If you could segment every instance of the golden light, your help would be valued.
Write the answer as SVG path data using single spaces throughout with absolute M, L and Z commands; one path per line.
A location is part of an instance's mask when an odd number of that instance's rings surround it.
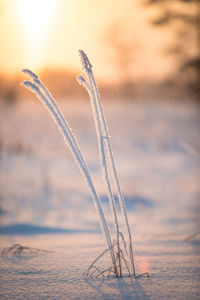
M 21 29 L 24 36 L 25 41 L 25 45 L 28 55 L 27 59 L 31 62 L 31 66 L 35 67 L 40 65 L 42 58 L 43 58 L 45 49 L 44 48 L 45 43 L 50 33 L 50 27 L 51 29 L 50 23 L 55 13 L 56 4 L 56 0 L 18 0 L 18 5 L 19 17 L 22 29 Z
M 24 25 L 24 29 L 27 33 L 27 34 L 32 36 L 33 37 L 37 35 L 42 35 L 47 28 L 49 22 L 51 17 L 53 14 L 55 6 L 55 0 L 19 0 L 19 11 L 21 20 L 23 25 Z

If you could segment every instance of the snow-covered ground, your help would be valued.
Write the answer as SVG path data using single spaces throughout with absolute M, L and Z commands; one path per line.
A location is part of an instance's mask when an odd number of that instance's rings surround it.
M 1 286 L 0 293 L 1 299 L 200 299 L 200 232 L 199 227 L 200 197 L 200 141 L 199 137 L 200 121 L 200 108 L 197 104 L 167 101 L 161 102 L 131 102 L 121 101 L 104 103 L 104 107 L 120 182 L 126 201 L 129 218 L 134 239 L 134 249 L 137 273 L 148 271 L 151 279 L 144 277 L 133 280 L 129 278 L 89 279 L 82 275 L 92 260 L 105 248 L 104 239 L 101 233 L 97 215 L 84 180 L 67 149 L 59 132 L 42 105 L 34 98 L 13 107 L 1 107 L 0 116 L 0 195 L 1 199 L 0 210 L 1 223 L 0 230 L 1 250 L 14 244 L 52 251 L 48 252 L 24 250 L 20 255 L 10 252 L 0 258 L 1 270 Z M 101 176 L 98 157 L 98 149 L 91 111 L 88 101 L 60 102 L 64 114 L 76 136 L 86 160 L 108 216 L 110 215 L 104 185 Z M 106 264 L 109 257 L 105 257 L 101 264 Z

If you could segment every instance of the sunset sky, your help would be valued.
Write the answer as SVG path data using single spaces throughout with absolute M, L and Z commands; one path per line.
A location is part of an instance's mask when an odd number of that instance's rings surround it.
M 167 34 L 163 34 L 158 30 L 150 26 L 150 20 L 155 12 L 142 5 L 143 0 L 109 0 L 99 0 L 95 1 L 91 0 L 0 0 L 0 72 L 6 72 L 10 74 L 20 71 L 24 67 L 33 69 L 35 72 L 45 67 L 67 68 L 80 69 L 78 53 L 78 49 L 84 49 L 89 56 L 95 67 L 95 73 L 102 78 L 109 79 L 118 77 L 120 72 L 117 68 L 115 53 L 113 48 L 111 39 L 112 35 L 111 28 L 116 28 L 117 32 L 126 41 L 127 45 L 132 45 L 133 49 L 132 60 L 135 66 L 131 66 L 129 72 L 134 73 L 135 78 L 158 78 L 164 76 L 170 69 L 168 58 L 163 59 L 162 52 L 168 38 Z

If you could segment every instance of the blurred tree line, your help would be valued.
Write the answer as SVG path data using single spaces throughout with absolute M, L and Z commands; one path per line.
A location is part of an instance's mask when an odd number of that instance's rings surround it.
M 127 19 L 118 19 L 107 27 L 104 36 L 104 42 L 112 52 L 111 58 L 113 61 L 113 65 L 116 69 L 120 83 L 119 92 L 120 96 L 126 97 L 137 98 L 138 94 L 141 98 L 145 98 L 176 99 L 195 99 L 200 101 L 200 0 L 141 0 L 140 3 L 143 10 L 150 10 L 155 15 L 147 19 L 148 24 L 156 29 L 160 30 L 161 34 L 166 35 L 166 42 L 169 45 L 163 45 L 163 60 L 166 56 L 171 57 L 172 65 L 170 74 L 164 80 L 141 79 L 137 82 L 134 66 L 138 56 L 141 56 L 143 49 L 134 21 L 127 17 Z M 132 10 L 136 4 L 132 2 Z M 152 59 L 156 60 L 156 54 Z M 148 35 L 148 31 L 144 33 Z
M 78 84 L 76 80 L 76 76 L 78 72 L 72 70 L 48 68 L 49 69 L 44 69 L 37 72 L 40 78 L 45 84 L 49 89 L 54 97 L 58 97 L 58 99 L 67 99 L 71 97 L 83 97 L 87 95 L 83 93 L 83 88 Z M 0 76 L 0 102 L 3 102 L 4 104 L 11 105 L 16 103 L 19 101 L 25 100 L 30 97 L 30 92 L 23 87 L 20 83 L 27 78 L 22 74 L 14 74 L 9 76 L 3 73 Z
M 172 32 L 172 40 L 171 44 L 167 50 L 167 53 L 174 56 L 175 60 L 175 68 L 177 68 L 177 84 L 181 83 L 181 88 L 189 92 L 191 96 L 199 100 L 200 100 L 200 0 L 144 0 L 144 4 L 158 9 L 158 16 L 151 20 L 151 24 L 156 27 L 164 27 Z
M 165 54 L 170 55 L 173 59 L 173 71 L 165 81 L 161 82 L 151 80 L 151 78 L 143 80 L 137 81 L 134 71 L 134 65 L 138 53 L 142 52 L 142 46 L 140 43 L 140 38 L 137 34 L 133 21 L 129 27 L 131 20 L 118 20 L 109 26 L 104 34 L 104 42 L 112 52 L 111 58 L 119 76 L 119 84 L 105 83 L 98 82 L 101 93 L 108 98 L 128 98 L 132 99 L 143 98 L 152 98 L 167 99 L 171 98 L 178 99 L 196 99 L 200 100 L 200 0 L 139 0 L 143 9 L 155 8 L 155 17 L 150 19 L 150 24 L 154 27 L 160 30 L 163 28 L 171 33 L 171 38 L 168 47 L 164 49 Z M 59 99 L 76 98 L 87 97 L 87 93 L 79 85 L 76 81 L 76 76 L 81 71 L 62 69 L 47 69 L 39 72 L 40 77 L 51 91 L 53 95 Z M 24 80 L 24 75 L 15 75 L 9 77 L 2 73 L 0 76 L 0 100 L 10 104 L 14 103 L 19 99 L 25 99 L 30 95 L 25 89 L 20 86 L 20 82 Z M 135 4 L 132 4 L 133 10 Z

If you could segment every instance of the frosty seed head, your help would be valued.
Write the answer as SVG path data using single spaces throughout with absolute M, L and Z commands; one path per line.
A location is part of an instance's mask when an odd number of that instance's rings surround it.
M 23 69 L 22 72 L 23 72 L 29 76 L 33 79 L 36 79 L 34 80 L 38 79 L 38 77 L 35 73 L 28 69 Z
M 86 69 L 86 71 L 90 72 L 92 68 L 92 66 L 87 56 L 83 50 L 79 50 L 80 60 L 81 58 L 81 63 L 84 69 Z
M 76 77 L 78 82 L 80 85 L 84 85 L 86 81 L 82 75 L 79 75 Z

